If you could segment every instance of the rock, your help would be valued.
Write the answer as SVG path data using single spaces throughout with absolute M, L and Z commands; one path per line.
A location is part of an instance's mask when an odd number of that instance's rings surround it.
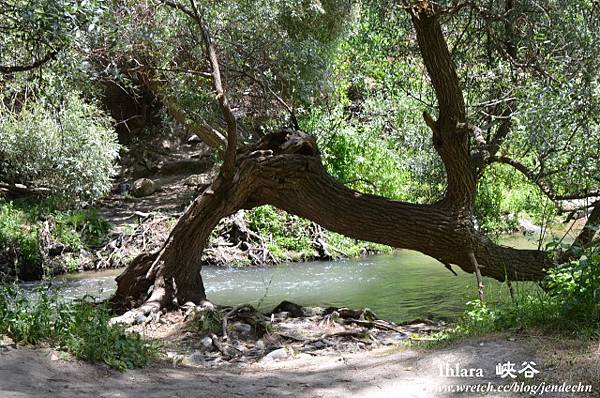
M 273 351 L 272 351 L 260 360 L 261 365 L 262 364 L 267 364 L 283 360 L 288 359 L 290 356 L 289 352 L 284 348 L 280 348 Z
M 141 313 L 137 313 L 139 314 L 136 314 L 134 322 L 136 323 L 134 324 L 141 324 L 145 322 L 147 318 L 146 317 L 146 316 Z
M 300 317 L 304 316 L 303 308 L 299 305 L 288 301 L 282 301 L 272 312 L 272 313 L 276 313 L 287 312 L 289 315 L 289 317 Z
M 161 142 L 161 147 L 166 150 L 171 149 L 171 143 L 167 140 L 166 139 Z
M 248 324 L 244 323 L 238 321 L 232 324 L 231 327 L 232 330 L 239 335 L 244 336 L 245 336 L 249 335 L 252 331 L 252 326 Z
M 192 365 L 199 366 L 203 366 L 205 363 L 205 358 L 203 353 L 199 351 L 196 351 L 191 354 L 190 354 L 188 358 L 188 362 Z M 212 345 L 212 340 L 211 343 Z
M 255 344 L 255 348 L 260 351 L 264 351 L 266 347 L 264 341 L 262 339 L 258 339 Z
M 194 134 L 188 138 L 187 141 L 188 144 L 196 144 L 202 142 L 202 140 L 197 136 L 199 135 Z
M 303 312 L 304 316 L 308 317 L 315 316 L 320 316 L 324 314 L 325 309 L 321 307 L 302 307 Z
M 131 184 L 126 182 L 123 182 L 119 184 L 118 189 L 119 194 L 123 195 L 128 193 L 131 189 Z
M 203 300 L 200 304 L 197 305 L 197 308 L 202 311 L 215 311 L 216 309 L 215 305 L 211 302 L 207 300 Z
M 525 218 L 520 218 L 518 222 L 520 229 L 524 235 L 531 234 L 538 234 L 542 232 L 542 228 L 534 224 L 529 220 Z
M 133 183 L 133 186 L 131 191 L 133 196 L 138 197 L 143 197 L 148 196 L 154 193 L 158 189 L 157 184 L 153 180 L 146 178 L 140 178 Z
M 326 345 L 323 341 L 317 341 L 312 344 L 312 346 L 316 349 L 322 349 L 327 347 L 327 343 Z
M 10 346 L 14 346 L 15 344 L 14 340 L 9 337 L 5 335 L 0 335 L 0 347 Z
M 201 186 L 210 185 L 212 181 L 210 176 L 206 174 L 193 174 L 182 181 L 183 185 L 190 186 Z
M 201 341 L 202 346 L 207 350 L 211 350 L 213 347 L 213 341 L 211 337 L 207 336 L 206 335 Z

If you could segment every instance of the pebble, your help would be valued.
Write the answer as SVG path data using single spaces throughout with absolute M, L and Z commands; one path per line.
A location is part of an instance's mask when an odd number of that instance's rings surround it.
M 188 359 L 190 364 L 192 365 L 201 366 L 205 365 L 205 358 L 202 352 L 198 351 L 196 351 L 189 355 Z
M 236 322 L 231 325 L 232 330 L 241 335 L 249 335 L 252 331 L 252 326 L 248 324 L 240 322 Z
M 284 348 L 280 348 L 273 351 L 272 351 L 260 360 L 260 363 L 264 364 L 267 363 L 284 360 L 289 358 L 290 356 L 289 352 Z
M 201 343 L 203 347 L 207 350 L 208 350 L 212 349 L 213 345 L 213 342 L 211 337 L 207 336 L 203 338 L 202 337 Z

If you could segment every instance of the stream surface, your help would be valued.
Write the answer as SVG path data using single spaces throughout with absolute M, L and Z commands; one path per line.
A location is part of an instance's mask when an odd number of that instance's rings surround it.
M 208 299 L 218 304 L 233 305 L 248 303 L 267 311 L 285 299 L 306 306 L 345 306 L 355 308 L 368 307 L 381 318 L 399 322 L 422 318 L 449 320 L 456 318 L 464 311 L 466 301 L 477 298 L 475 276 L 463 272 L 457 267 L 453 267 L 459 276 L 452 275 L 443 265 L 432 258 L 413 251 L 402 250 L 390 255 L 377 255 L 364 258 L 327 262 L 285 263 L 272 267 L 237 268 L 217 267 L 203 267 L 202 274 Z M 69 298 L 81 297 L 87 294 L 97 297 L 106 298 L 116 289 L 115 277 L 123 270 L 111 270 L 65 275 L 52 280 L 52 284 L 61 288 L 62 294 Z M 493 301 L 508 297 L 507 285 L 492 280 L 485 280 L 487 301 Z M 521 248 L 538 246 L 535 237 L 527 238 L 519 235 L 502 238 L 502 244 Z M 536 288 L 532 283 L 516 284 L 516 290 Z M 24 286 L 33 288 L 35 282 Z

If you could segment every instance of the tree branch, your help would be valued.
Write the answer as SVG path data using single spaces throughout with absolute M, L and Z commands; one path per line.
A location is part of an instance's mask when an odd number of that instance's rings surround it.
M 58 50 L 54 50 L 49 52 L 42 58 L 27 65 L 14 65 L 8 66 L 0 65 L 0 74 L 8 74 L 27 71 L 35 69 L 47 63 L 56 58 L 59 52 Z
M 236 159 L 237 143 L 237 120 L 231 109 L 223 86 L 218 59 L 208 27 L 202 15 L 199 11 L 195 0 L 190 0 L 194 20 L 200 29 L 205 47 L 205 53 L 211 67 L 213 84 L 215 90 L 217 94 L 216 98 L 227 126 L 227 145 L 222 172 L 225 178 L 229 179 L 233 177 Z
M 587 198 L 600 196 L 600 190 L 583 192 L 576 192 L 565 194 L 557 194 L 551 185 L 541 179 L 539 174 L 534 172 L 522 163 L 516 160 L 511 159 L 505 156 L 497 156 L 490 158 L 490 163 L 495 162 L 510 165 L 525 176 L 529 180 L 538 186 L 543 194 L 553 201 L 555 202 L 565 200 L 583 199 Z

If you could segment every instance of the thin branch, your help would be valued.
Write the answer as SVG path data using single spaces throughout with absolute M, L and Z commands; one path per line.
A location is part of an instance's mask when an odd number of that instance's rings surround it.
M 224 162 L 222 170 L 224 178 L 232 178 L 236 160 L 237 142 L 237 121 L 231 109 L 222 83 L 222 79 L 217 54 L 207 25 L 202 15 L 199 11 L 195 0 L 190 0 L 190 5 L 193 12 L 193 18 L 200 29 L 205 47 L 206 56 L 211 67 L 213 84 L 215 90 L 217 94 L 216 98 L 227 126 L 227 145 Z
M 580 192 L 574 192 L 566 194 L 557 194 L 553 188 L 546 182 L 541 179 L 539 173 L 535 173 L 522 163 L 516 160 L 504 156 L 490 157 L 490 163 L 495 162 L 506 164 L 511 166 L 521 173 L 528 179 L 539 187 L 542 193 L 554 202 L 565 200 L 583 199 L 587 198 L 600 196 L 600 190 Z
M 49 52 L 42 58 L 30 64 L 26 65 L 12 65 L 10 66 L 0 65 L 0 73 L 7 74 L 32 70 L 37 68 L 55 59 L 60 51 L 54 50 Z

